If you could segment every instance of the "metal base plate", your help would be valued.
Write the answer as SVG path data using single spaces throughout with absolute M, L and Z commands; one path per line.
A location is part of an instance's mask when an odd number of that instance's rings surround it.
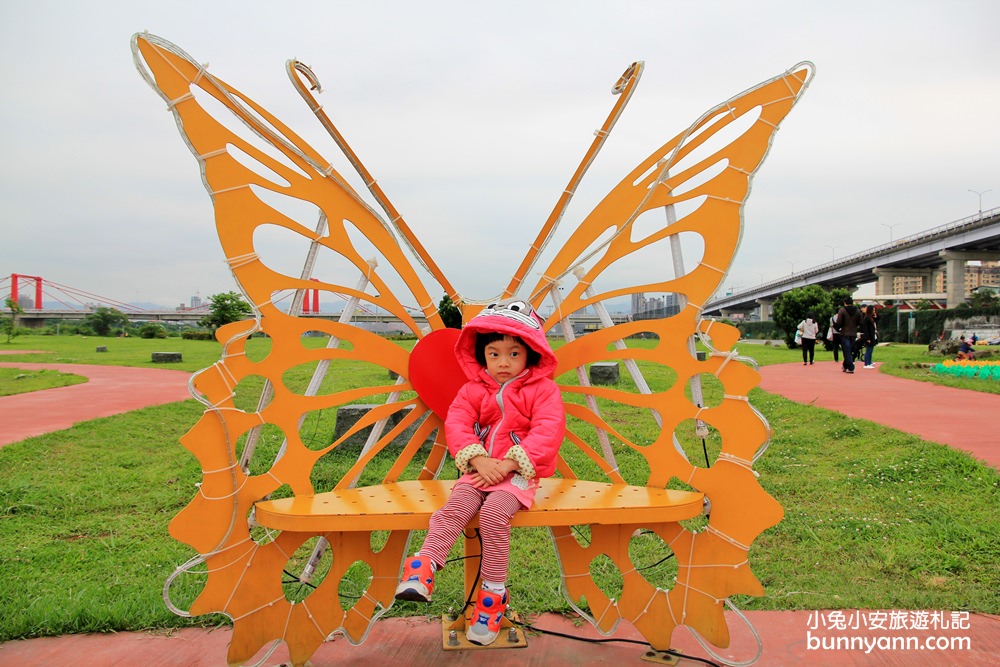
M 649 649 L 642 655 L 641 660 L 663 665 L 674 665 L 678 664 L 680 658 L 678 656 L 662 651 L 658 651 L 653 649 Z
M 520 648 L 527 648 L 527 639 L 522 627 L 512 624 L 505 618 L 497 638 L 492 644 L 484 646 L 470 642 L 466 639 L 464 625 L 461 619 L 456 620 L 445 615 L 442 618 L 442 645 L 444 650 L 448 651 L 471 650 L 482 650 Z

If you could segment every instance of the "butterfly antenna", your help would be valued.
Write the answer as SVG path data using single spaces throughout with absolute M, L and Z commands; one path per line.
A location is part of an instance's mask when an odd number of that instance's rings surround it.
M 404 241 L 424 268 L 432 275 L 455 303 L 462 303 L 462 298 L 452 286 L 387 197 L 379 185 L 315 98 L 312 91 L 322 93 L 322 87 L 316 75 L 306 64 L 294 59 L 286 62 L 286 71 L 294 87 L 350 162 L 390 221 L 390 225 L 402 236 Z M 434 305 L 430 303 L 429 308 L 434 309 Z
M 642 61 L 631 63 L 612 88 L 612 94 L 619 97 L 601 128 L 595 131 L 595 138 L 530 248 L 504 292 L 503 298 L 513 296 L 517 292 L 556 230 L 580 182 L 599 152 L 630 99 L 640 78 L 644 65 Z

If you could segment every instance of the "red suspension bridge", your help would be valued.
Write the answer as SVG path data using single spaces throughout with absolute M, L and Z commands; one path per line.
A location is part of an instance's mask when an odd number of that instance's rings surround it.
M 37 329 L 54 320 L 78 320 L 100 307 L 114 308 L 127 315 L 132 323 L 152 321 L 174 322 L 194 325 L 209 313 L 209 304 L 190 307 L 181 306 L 172 310 L 153 310 L 102 296 L 36 276 L 12 273 L 9 278 L 0 277 L 0 294 L 4 293 L 5 285 L 9 281 L 9 298 L 22 306 L 23 312 L 17 316 L 18 325 Z M 351 319 L 354 324 L 379 332 L 399 331 L 406 328 L 397 318 L 372 305 L 358 302 Z M 309 289 L 303 296 L 300 316 L 321 319 L 338 319 L 342 313 L 338 310 L 320 311 L 320 289 Z M 585 330 L 600 327 L 598 315 L 580 312 L 569 316 L 573 323 Z M 276 304 L 287 302 L 290 306 L 296 290 L 287 290 L 272 301 Z M 423 323 L 427 320 L 419 308 L 405 306 L 417 322 Z M 342 294 L 326 292 L 346 304 L 350 298 Z M 611 318 L 621 322 L 626 316 L 615 314 Z M 32 291 L 34 295 L 32 307 L 27 306 Z M 57 308 L 45 307 L 56 302 Z
M 72 320 L 81 319 L 88 313 L 100 307 L 114 308 L 127 315 L 134 321 L 167 321 L 195 323 L 209 313 L 209 303 L 191 307 L 181 306 L 171 310 L 160 310 L 144 308 L 36 276 L 16 273 L 0 278 L 0 295 L 8 290 L 10 300 L 21 305 L 24 312 L 18 316 L 19 324 L 29 327 L 42 327 L 47 320 Z M 320 289 L 308 289 L 302 300 L 301 313 L 305 317 L 328 318 L 339 317 L 339 312 L 320 312 Z M 369 305 L 360 302 L 352 319 L 359 322 L 397 322 L 396 318 Z M 273 301 L 277 304 L 287 300 L 290 305 L 295 290 L 287 290 L 283 295 Z M 415 306 L 414 318 L 423 321 L 423 316 Z M 339 294 L 333 295 L 346 304 L 349 297 Z
M 209 312 L 207 306 L 189 308 L 181 307 L 174 310 L 152 310 L 70 286 L 37 276 L 13 273 L 8 277 L 0 277 L 0 294 L 7 290 L 11 301 L 21 306 L 23 311 L 17 318 L 20 325 L 35 328 L 40 327 L 48 320 L 77 320 L 100 307 L 114 308 L 125 314 L 133 321 L 174 321 L 195 323 Z
M 50 310 L 89 311 L 101 307 L 111 307 L 129 315 L 164 311 L 152 310 L 99 295 L 37 276 L 13 273 L 8 277 L 0 278 L 0 294 L 5 283 L 9 281 L 9 298 L 27 311 L 37 311 Z M 208 311 L 205 305 L 188 309 L 182 307 L 170 312 L 197 312 L 203 314 Z M 34 297 L 30 307 L 24 303 L 33 291 Z M 46 298 L 49 304 L 55 303 L 59 305 L 46 307 Z

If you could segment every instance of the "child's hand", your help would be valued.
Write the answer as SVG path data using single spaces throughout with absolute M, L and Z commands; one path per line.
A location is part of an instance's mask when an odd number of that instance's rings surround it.
M 516 468 L 516 463 L 508 459 L 503 460 L 490 458 L 485 456 L 479 456 L 471 459 L 470 463 L 475 470 L 471 480 L 474 486 L 478 488 L 495 485 L 503 481 L 506 476 Z

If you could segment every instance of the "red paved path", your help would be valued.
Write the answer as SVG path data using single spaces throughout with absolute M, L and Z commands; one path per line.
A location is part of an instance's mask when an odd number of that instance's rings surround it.
M 762 389 L 804 404 L 813 404 L 855 417 L 872 421 L 971 453 L 975 457 L 1000 470 L 1000 429 L 998 419 L 1000 412 L 1000 395 L 952 388 L 890 376 L 875 369 L 863 369 L 859 363 L 853 375 L 840 372 L 840 363 L 828 361 L 804 367 L 801 363 L 769 365 L 760 368 Z
M 0 367 L 33 370 L 51 369 L 88 377 L 88 382 L 70 386 L 0 397 L 0 446 L 19 441 L 29 437 L 68 428 L 78 422 L 122 413 L 149 406 L 191 399 L 187 384 L 190 373 L 184 371 L 93 365 L 28 363 L 10 362 L 0 363 Z
M 313 667 L 356 666 L 440 667 L 463 666 L 486 667 L 528 666 L 543 667 L 593 667 L 605 665 L 640 667 L 652 664 L 641 659 L 648 647 L 624 643 L 590 644 L 554 636 L 530 636 L 526 648 L 482 651 L 443 651 L 440 622 L 413 617 L 379 621 L 364 644 L 353 646 L 341 638 L 323 644 L 310 661 Z M 826 637 L 829 643 L 835 635 L 875 640 L 880 634 L 854 630 L 839 633 L 820 629 L 810 631 L 810 612 L 761 612 L 747 614 L 763 640 L 764 653 L 754 667 L 952 667 L 995 667 L 1000 650 L 1000 616 L 972 615 L 968 630 L 909 632 L 923 642 L 930 636 L 970 638 L 972 650 L 951 651 L 919 650 L 824 650 L 817 637 Z M 86 667 L 214 667 L 224 666 L 230 632 L 228 628 L 213 630 L 187 629 L 172 634 L 122 633 L 111 635 L 75 635 L 0 643 L 0 665 L 14 667 L 47 667 L 51 665 Z M 734 643 L 741 650 L 720 652 L 734 662 L 749 660 L 757 647 L 735 617 L 729 616 Z M 539 627 L 579 637 L 597 638 L 588 623 L 579 627 L 557 615 L 547 614 L 535 623 Z M 690 655 L 705 656 L 685 629 L 674 634 L 674 648 Z M 279 648 L 264 664 L 270 666 L 287 664 L 287 652 Z M 623 627 L 615 637 L 638 640 L 639 634 Z M 682 659 L 679 666 L 694 667 L 705 663 Z M 807 648 L 807 632 L 812 632 L 814 649 Z M 901 632 L 885 632 L 882 636 L 899 636 Z
M 1000 406 L 1000 396 L 950 389 L 892 377 L 860 368 L 853 377 L 842 373 L 833 362 L 821 362 L 811 367 L 790 364 L 761 367 L 763 389 L 803 403 L 812 403 L 856 417 L 875 421 L 968 451 L 998 467 L 995 421 Z M 313 666 L 394 664 L 412 667 L 533 665 L 543 667 L 652 664 L 641 660 L 645 647 L 623 643 L 592 644 L 544 635 L 530 638 L 528 648 L 469 652 L 443 652 L 440 625 L 418 617 L 380 621 L 364 644 L 356 647 L 341 639 L 324 644 L 311 660 Z M 1000 654 L 1000 616 L 974 614 L 964 630 L 905 632 L 924 641 L 931 636 L 970 638 L 970 650 L 827 650 L 815 642 L 840 634 L 849 639 L 898 636 L 900 632 L 810 630 L 811 611 L 746 613 L 764 643 L 764 655 L 754 664 L 760 667 L 919 667 L 943 665 L 994 667 Z M 80 667 L 206 667 L 224 664 L 230 629 L 188 629 L 171 634 L 121 633 L 110 635 L 76 635 L 0 643 L 0 667 L 40 667 L 59 664 Z M 0 364 L 4 366 L 51 368 L 88 375 L 92 382 L 36 393 L 34 415 L 73 410 L 73 420 L 62 426 L 51 416 L 31 429 L 40 433 L 65 427 L 73 422 L 188 397 L 185 372 L 151 369 L 49 364 Z M 752 636 L 728 611 L 734 651 L 719 651 L 731 661 L 746 661 L 756 652 Z M 595 637 L 588 623 L 579 627 L 556 615 L 545 614 L 536 625 L 580 637 Z M 682 652 L 706 656 L 683 628 L 674 635 L 674 647 Z M 0 423 L 8 423 L 15 412 L 16 397 L 0 397 Z M 264 664 L 281 665 L 288 655 L 279 649 Z M 621 627 L 616 638 L 639 639 L 631 627 Z M 682 659 L 680 666 L 704 664 Z M 809 631 L 814 639 L 813 649 L 808 644 Z

